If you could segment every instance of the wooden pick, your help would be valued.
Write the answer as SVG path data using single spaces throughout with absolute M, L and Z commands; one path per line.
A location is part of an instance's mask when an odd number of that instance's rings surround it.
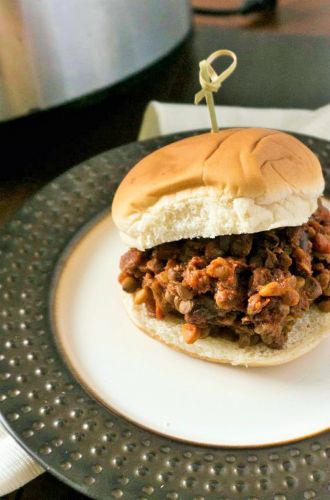
M 219 130 L 216 117 L 214 102 L 213 93 L 218 91 L 222 84 L 233 72 L 236 68 L 237 64 L 237 57 L 235 53 L 226 49 L 218 50 L 213 53 L 205 60 L 200 61 L 199 66 L 200 69 L 199 74 L 199 81 L 201 86 L 201 90 L 195 94 L 195 104 L 199 104 L 201 100 L 205 99 L 208 107 L 211 122 L 212 132 L 216 132 Z M 223 56 L 227 56 L 232 57 L 233 61 L 228 68 L 218 75 L 211 64 L 216 59 Z

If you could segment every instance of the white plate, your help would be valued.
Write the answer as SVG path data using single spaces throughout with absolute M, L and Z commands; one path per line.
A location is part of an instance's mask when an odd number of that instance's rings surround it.
M 177 352 L 150 338 L 134 326 L 129 319 L 121 302 L 117 280 L 119 257 L 126 250 L 109 216 L 95 225 L 79 242 L 68 257 L 56 290 L 56 334 L 65 356 L 80 381 L 92 394 L 106 405 L 135 422 L 154 431 L 176 438 L 204 444 L 228 446 L 257 446 L 287 442 L 318 433 L 330 427 L 330 380 L 329 373 L 330 339 L 326 340 L 312 352 L 297 360 L 286 365 L 264 369 L 240 368 L 214 364 L 198 360 Z

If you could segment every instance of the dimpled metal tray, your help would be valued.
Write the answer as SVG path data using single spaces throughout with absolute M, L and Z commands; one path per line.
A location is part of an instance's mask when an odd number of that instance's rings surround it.
M 63 360 L 55 344 L 50 309 L 54 277 L 72 243 L 95 218 L 110 207 L 115 189 L 128 170 L 140 159 L 157 148 L 191 134 L 183 133 L 129 144 L 102 154 L 74 168 L 52 182 L 27 202 L 0 233 L 0 410 L 6 427 L 29 453 L 50 472 L 74 488 L 93 498 L 162 499 L 232 499 L 241 498 L 253 500 L 320 499 L 330 498 L 330 431 L 306 440 L 283 446 L 248 449 L 224 449 L 187 444 L 162 437 L 140 428 L 108 410 L 89 396 L 76 380 Z M 323 140 L 296 135 L 318 155 L 323 166 L 327 185 L 326 192 L 330 192 L 330 143 Z

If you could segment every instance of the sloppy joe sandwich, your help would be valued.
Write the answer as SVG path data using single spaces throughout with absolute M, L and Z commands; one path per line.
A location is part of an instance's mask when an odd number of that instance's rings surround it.
M 135 323 L 149 335 L 185 353 L 211 361 L 250 366 L 269 366 L 293 360 L 314 348 L 330 330 L 330 213 L 321 201 L 324 181 L 320 164 L 313 152 L 295 137 L 279 131 L 254 128 L 238 128 L 189 137 L 157 150 L 140 161 L 124 178 L 115 195 L 112 208 L 112 215 L 123 239 L 131 248 L 121 257 L 119 280 L 128 312 Z

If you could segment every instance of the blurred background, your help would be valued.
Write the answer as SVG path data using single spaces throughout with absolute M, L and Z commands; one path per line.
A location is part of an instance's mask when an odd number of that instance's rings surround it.
M 0 181 L 0 224 L 6 222 L 27 197 L 60 173 L 96 154 L 136 139 L 145 107 L 150 100 L 191 103 L 198 88 L 198 62 L 220 47 L 234 50 L 238 56 L 238 69 L 216 98 L 218 104 L 243 106 L 315 109 L 330 102 L 330 0 L 41 0 L 0 0 L 0 130 L 1 140 Z M 7 499 L 74 498 L 82 497 L 45 473 L 18 492 L 8 495 Z
M 330 101 L 329 68 L 330 4 L 327 0 L 173 0 L 40 0 L 0 0 L 0 126 L 3 158 L 8 158 L 0 170 L 1 178 L 30 175 L 35 171 L 46 180 L 75 164 L 103 150 L 134 140 L 147 102 L 153 99 L 168 102 L 191 102 L 198 87 L 198 62 L 216 49 L 226 47 L 237 52 L 239 59 L 238 71 L 221 92 L 218 103 L 245 106 L 315 108 Z

